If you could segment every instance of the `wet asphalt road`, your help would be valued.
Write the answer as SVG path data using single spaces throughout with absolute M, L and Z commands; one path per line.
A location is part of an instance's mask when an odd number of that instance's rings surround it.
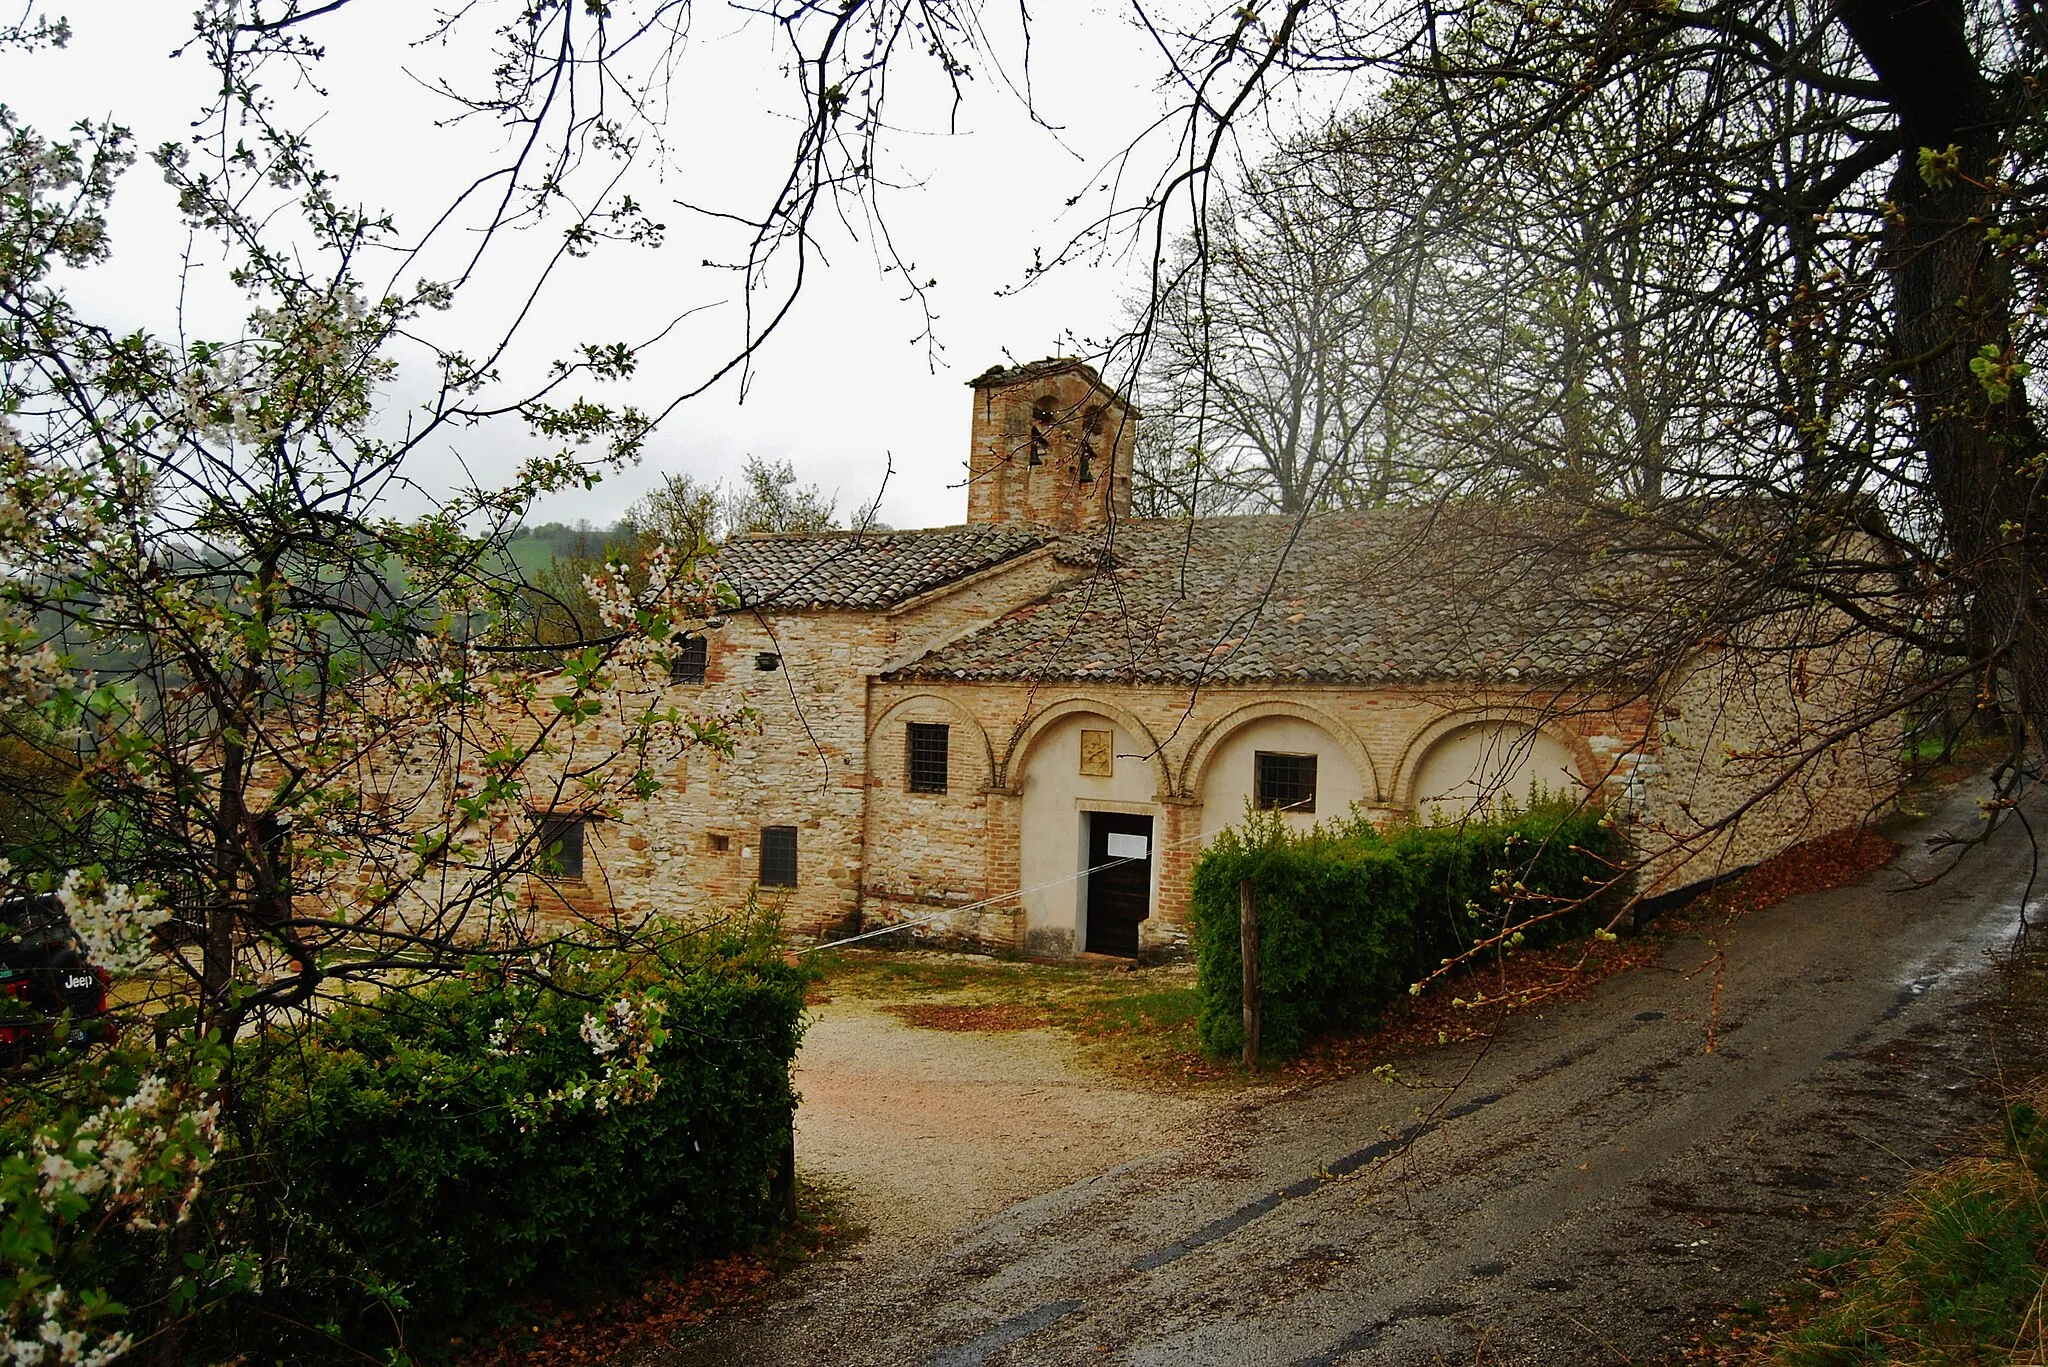
M 845 1258 L 801 1273 L 787 1294 L 662 1357 L 670 1364 L 1169 1364 L 1646 1363 L 1671 1355 L 1717 1311 L 1795 1274 L 1811 1250 L 1846 1237 L 1955 1140 L 1994 1116 L 2002 1080 L 2039 1066 L 2038 1011 L 2012 1009 L 2015 975 L 1993 972 L 1987 950 L 2008 944 L 2029 870 L 2029 845 L 2015 826 L 1934 886 L 1906 892 L 1891 870 L 1862 887 L 1797 899 L 1739 922 L 1728 936 L 1714 1051 L 1705 1049 L 1717 978 L 1704 942 L 1675 943 L 1657 966 L 1608 980 L 1588 1000 L 1512 1020 L 1488 1048 L 1445 1048 L 1404 1064 L 1397 1085 L 1364 1076 L 1239 1105 L 1182 1145 L 1023 1203 L 934 1247 Z M 1975 811 L 1966 796 L 1942 814 L 1954 829 Z M 1926 867 L 1910 843 L 1902 867 Z

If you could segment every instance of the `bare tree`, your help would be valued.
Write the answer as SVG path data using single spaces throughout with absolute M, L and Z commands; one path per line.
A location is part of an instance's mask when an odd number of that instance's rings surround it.
M 1150 326 L 1143 396 L 1147 421 L 1188 436 L 1175 447 L 1199 448 L 1218 487 L 1240 490 L 1271 510 L 1293 514 L 1314 507 L 1374 505 L 1403 497 L 1425 480 L 1407 421 L 1411 372 L 1418 238 L 1430 197 L 1406 171 L 1407 157 L 1389 157 L 1376 129 L 1353 121 L 1295 140 L 1216 199 L 1200 228 L 1177 244 L 1151 296 L 1136 310 Z

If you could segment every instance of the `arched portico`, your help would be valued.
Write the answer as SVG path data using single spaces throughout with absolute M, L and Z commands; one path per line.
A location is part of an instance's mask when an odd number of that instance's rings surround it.
M 1200 796 L 1209 768 L 1222 744 L 1251 723 L 1271 718 L 1288 718 L 1307 722 L 1325 733 L 1350 761 L 1367 801 L 1377 804 L 1383 801 L 1382 785 L 1369 754 L 1348 725 L 1332 715 L 1309 704 L 1283 699 L 1268 699 L 1245 704 L 1211 723 L 1198 737 L 1182 767 L 1180 791 L 1186 797 Z
M 1244 818 L 1249 807 L 1280 807 L 1286 824 L 1304 830 L 1320 822 L 1348 822 L 1355 808 L 1380 806 L 1376 770 L 1362 744 L 1344 722 L 1312 705 L 1276 698 L 1247 703 L 1214 722 L 1198 738 L 1183 769 L 1184 791 L 1192 804 L 1193 828 L 1203 843 Z
M 1015 811 L 1016 864 L 1024 946 L 1032 952 L 1056 956 L 1086 950 L 1128 954 L 1158 934 L 1151 922 L 1158 907 L 1161 842 L 1179 830 L 1167 817 L 1172 796 L 1169 774 L 1149 729 L 1126 709 L 1088 697 L 1070 696 L 1046 705 L 1016 733 L 1004 771 L 1003 798 Z M 1004 838 L 992 820 L 991 842 Z M 1001 855 L 992 843 L 991 864 Z
M 1114 722 L 1132 742 L 1130 751 L 1116 757 L 1146 759 L 1157 780 L 1156 795 L 1163 798 L 1174 794 L 1171 773 L 1162 749 L 1147 725 L 1125 707 L 1097 698 L 1073 694 L 1044 705 L 1015 730 L 997 773 L 995 786 L 1015 789 L 1021 782 L 1023 767 L 1047 732 L 1066 719 L 1079 714 L 1094 714 Z
M 1476 707 L 1452 710 L 1431 721 L 1410 740 L 1396 769 L 1392 804 L 1397 810 L 1416 811 L 1424 800 L 1445 800 L 1451 805 L 1465 804 L 1488 790 L 1522 793 L 1536 783 L 1553 790 L 1569 782 L 1585 792 L 1596 788 L 1594 756 L 1582 737 L 1556 725 L 1554 719 L 1535 709 Z M 1460 771 L 1471 767 L 1470 794 L 1424 793 L 1434 772 L 1448 764 Z

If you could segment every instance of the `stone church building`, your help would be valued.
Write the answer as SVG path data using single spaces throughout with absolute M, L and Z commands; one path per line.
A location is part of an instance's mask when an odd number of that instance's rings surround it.
M 1166 522 L 1130 516 L 1136 412 L 1084 362 L 1055 358 L 975 378 L 965 524 L 941 529 L 743 538 L 722 548 L 718 569 L 739 605 L 675 655 L 666 692 L 688 712 L 751 708 L 761 723 L 730 758 L 695 749 L 665 773 L 663 790 L 607 818 L 555 818 L 565 857 L 534 898 L 633 914 L 730 911 L 758 884 L 796 932 L 821 936 L 909 921 L 937 939 L 1042 955 L 1155 953 L 1183 937 L 1190 871 L 1203 844 L 1254 807 L 1279 808 L 1290 823 L 1451 819 L 1477 803 L 1537 789 L 1607 805 L 1635 831 L 1649 890 L 1678 887 L 1867 817 L 1888 799 L 1896 756 L 1828 748 L 1783 786 L 1773 768 L 1869 664 L 1850 648 L 1790 660 L 1729 647 L 1673 609 L 1699 578 L 1682 554 L 1613 554 L 1611 532 L 1491 504 Z

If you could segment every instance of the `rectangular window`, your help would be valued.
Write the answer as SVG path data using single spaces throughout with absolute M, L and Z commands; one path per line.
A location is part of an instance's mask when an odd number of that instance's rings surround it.
M 708 642 L 704 636 L 692 635 L 683 638 L 672 655 L 670 665 L 670 683 L 675 684 L 702 684 L 705 680 L 708 655 Z
M 761 836 L 759 883 L 762 887 L 794 888 L 797 883 L 797 828 L 793 826 L 764 827 Z
M 570 879 L 580 879 L 584 876 L 585 822 L 581 817 L 549 815 L 539 819 L 539 859 L 535 869 L 545 875 Z
M 908 723 L 908 784 L 910 792 L 945 793 L 948 786 L 948 762 L 949 728 L 946 724 Z
M 1315 812 L 1317 757 L 1313 755 L 1256 752 L 1255 757 L 1256 802 L 1259 808 L 1308 813 Z

